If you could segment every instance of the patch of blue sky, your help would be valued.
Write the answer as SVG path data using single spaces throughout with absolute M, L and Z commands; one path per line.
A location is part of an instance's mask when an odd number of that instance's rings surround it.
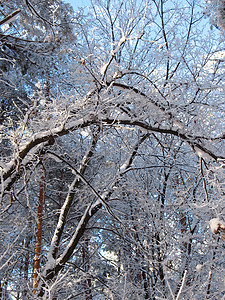
M 65 0 L 65 2 L 70 3 L 74 10 L 75 11 L 79 10 L 79 8 L 83 8 L 89 6 L 90 6 L 91 2 L 90 0 Z

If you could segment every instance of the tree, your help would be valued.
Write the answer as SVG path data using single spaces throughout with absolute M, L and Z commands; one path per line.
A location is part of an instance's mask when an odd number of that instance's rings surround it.
M 16 281 L 21 282 L 27 287 L 25 295 L 29 300 L 33 288 L 28 281 L 32 277 L 31 262 L 27 277 L 20 272 L 21 256 L 31 251 L 35 236 L 26 249 L 23 242 L 27 231 L 34 230 L 38 220 L 37 207 L 41 167 L 45 168 L 45 204 L 42 222 L 43 226 L 41 267 L 35 288 L 35 297 L 47 299 L 90 299 L 94 298 L 137 299 L 155 299 L 159 298 L 188 299 L 194 297 L 221 298 L 225 292 L 222 282 L 224 277 L 223 258 L 224 156 L 224 141 L 223 60 L 216 59 L 223 54 L 223 43 L 204 18 L 201 1 L 183 2 L 185 1 L 149 1 L 94 1 L 86 16 L 82 11 L 74 14 L 73 21 L 76 38 L 59 45 L 53 67 L 45 69 L 39 79 L 38 92 L 34 93 L 30 86 L 28 106 L 14 126 L 4 120 L 2 128 L 8 137 L 1 169 L 2 216 L 6 225 L 10 224 L 10 216 L 14 215 L 14 221 L 8 228 L 12 240 L 7 240 L 6 228 L 2 228 L 2 269 L 10 287 L 17 287 Z M 36 5 L 35 10 L 42 23 L 46 18 Z M 49 7 L 49 12 L 53 19 L 54 7 Z M 8 110 L 14 114 L 13 107 L 8 106 Z M 61 60 L 61 50 L 65 54 Z M 58 78 L 54 78 L 53 74 L 59 74 Z
M 210 16 L 212 24 L 218 28 L 220 28 L 222 32 L 224 32 L 225 26 L 225 4 L 223 0 L 218 0 L 220 1 L 211 0 L 213 1 L 206 1 L 206 6 L 205 13 Z

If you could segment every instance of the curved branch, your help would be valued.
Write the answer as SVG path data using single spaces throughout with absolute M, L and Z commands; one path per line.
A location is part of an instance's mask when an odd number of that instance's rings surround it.
M 21 149 L 16 157 L 2 169 L 2 174 L 3 182 L 0 183 L 4 185 L 4 191 L 9 191 L 16 180 L 20 177 L 21 171 L 18 165 L 26 165 L 31 162 L 34 156 L 41 151 L 42 151 L 58 137 L 66 135 L 75 130 L 79 128 L 84 128 L 91 125 L 95 125 L 102 126 L 102 124 L 114 126 L 117 125 L 127 125 L 140 128 L 146 131 L 156 132 L 165 134 L 169 134 L 178 137 L 190 145 L 193 150 L 200 154 L 208 156 L 212 158 L 216 161 L 219 159 L 225 160 L 225 156 L 220 156 L 215 154 L 197 141 L 202 139 L 210 141 L 220 140 L 225 139 L 225 136 L 211 137 L 198 136 L 192 135 L 188 133 L 182 132 L 178 129 L 169 128 L 156 126 L 151 125 L 142 121 L 127 119 L 116 119 L 106 118 L 98 119 L 97 116 L 89 116 L 85 119 L 81 119 L 69 122 L 69 123 L 44 132 L 41 132 L 33 135 L 33 138 Z M 135 88 L 131 88 L 135 93 L 139 91 Z M 160 109 L 164 110 L 160 104 L 156 104 Z M 123 84 L 117 84 L 117 86 L 124 86 Z M 146 95 L 140 92 L 140 94 L 145 96 Z M 27 158 L 30 154 L 31 158 Z M 127 88 L 129 87 L 125 86 L 127 90 Z

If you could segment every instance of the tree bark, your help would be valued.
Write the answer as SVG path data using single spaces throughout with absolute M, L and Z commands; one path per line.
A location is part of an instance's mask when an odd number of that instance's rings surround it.
M 82 257 L 83 261 L 84 269 L 86 273 L 87 277 L 84 281 L 84 285 L 85 293 L 86 295 L 85 300 L 92 300 L 92 289 L 91 291 L 92 286 L 91 279 L 88 275 L 89 269 L 90 268 L 89 261 L 89 238 L 86 238 L 82 247 Z
M 42 249 L 42 236 L 43 216 L 43 211 L 45 196 L 45 171 L 43 165 L 41 167 L 41 174 L 39 190 L 38 208 L 38 212 L 37 216 L 38 220 L 36 232 L 36 239 L 35 250 L 34 265 L 33 284 L 33 293 L 34 295 L 38 286 L 38 275 L 40 271 L 40 260 Z

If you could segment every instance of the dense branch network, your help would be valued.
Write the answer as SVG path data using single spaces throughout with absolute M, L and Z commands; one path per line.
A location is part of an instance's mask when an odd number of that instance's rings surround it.
M 2 152 L 0 167 L 1 242 L 0 249 L 0 298 L 4 290 L 17 287 L 17 297 L 27 299 L 32 279 L 36 279 L 32 292 L 38 298 L 57 298 L 82 297 L 87 300 L 109 297 L 111 292 L 123 299 L 141 299 L 206 297 L 223 298 L 224 287 L 218 287 L 217 278 L 223 279 L 224 203 L 224 124 L 223 77 L 224 49 L 222 42 L 204 24 L 201 1 L 191 1 L 183 5 L 182 1 L 103 1 L 93 0 L 89 13 L 85 16 L 85 9 L 72 14 L 68 5 L 60 1 L 49 1 L 41 7 L 38 1 L 25 1 L 25 8 L 20 0 L 7 0 L 3 5 L 1 40 L 0 79 L 0 125 Z M 33 264 L 32 256 L 35 251 L 36 257 L 35 276 L 29 274 Z M 18 20 L 10 26 L 4 26 L 18 16 Z M 46 173 L 41 176 L 42 167 Z

